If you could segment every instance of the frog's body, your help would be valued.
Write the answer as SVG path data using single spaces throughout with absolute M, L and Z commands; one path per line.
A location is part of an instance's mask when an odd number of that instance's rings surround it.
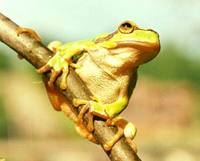
M 118 30 L 110 34 L 106 33 L 100 35 L 93 40 L 86 40 L 69 43 L 63 45 L 57 41 L 50 43 L 49 48 L 56 53 L 55 54 L 46 65 L 38 71 L 42 73 L 52 70 L 53 72 L 48 84 L 52 88 L 56 78 L 61 74 L 61 82 L 60 86 L 64 91 L 67 87 L 67 81 L 66 81 L 69 65 L 75 68 L 75 71 L 91 92 L 93 99 L 91 100 L 83 100 L 78 98 L 73 101 L 74 105 L 83 107 L 82 114 L 88 111 L 91 117 L 94 115 L 98 116 L 107 120 L 116 120 L 110 124 L 117 124 L 121 118 L 115 119 L 126 107 L 131 93 L 135 85 L 137 77 L 137 70 L 138 66 L 151 60 L 158 54 L 160 48 L 159 37 L 155 31 L 141 29 L 134 23 L 130 21 L 126 21 L 119 26 Z M 134 127 L 128 123 L 127 126 L 123 126 L 125 137 L 133 138 L 136 132 Z M 104 148 L 109 150 L 112 146 L 122 135 L 121 130 L 122 127 L 118 126 L 118 131 L 117 137 L 105 144 Z M 89 129 L 93 129 L 90 125 Z

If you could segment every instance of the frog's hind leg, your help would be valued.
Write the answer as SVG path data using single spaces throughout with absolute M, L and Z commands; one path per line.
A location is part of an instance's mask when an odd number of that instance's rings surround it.
M 94 136 L 91 132 L 90 133 L 86 127 L 85 127 L 83 122 L 79 122 L 79 119 L 78 118 L 72 110 L 67 104 L 63 104 L 61 105 L 61 109 L 65 114 L 65 115 L 74 121 L 76 125 L 76 128 L 75 128 L 78 133 L 83 137 L 87 139 L 92 142 L 97 144 L 98 143 Z
M 118 130 L 117 132 L 112 139 L 105 143 L 104 144 L 103 146 L 106 151 L 107 151 L 111 150 L 114 144 L 123 136 L 125 136 L 126 140 L 134 151 L 137 152 L 137 150 L 136 146 L 132 141 L 136 134 L 136 129 L 134 125 L 132 123 L 128 122 L 120 117 L 118 117 L 111 119 L 107 120 L 107 122 L 106 122 L 108 126 L 113 125 L 117 126 L 117 130 Z
M 86 128 L 82 122 L 81 124 L 76 113 L 70 106 L 70 104 L 60 92 L 55 89 L 51 89 L 53 88 L 49 87 L 48 80 L 47 78 L 43 77 L 45 84 L 46 89 L 48 94 L 49 99 L 55 110 L 60 111 L 61 111 L 68 117 L 76 124 L 76 130 L 81 136 L 86 138 L 92 142 L 94 143 L 98 143 L 97 142 L 93 134 L 89 131 L 88 132 L 87 126 Z
M 76 131 L 83 137 L 96 144 L 98 144 L 98 142 L 92 133 L 88 131 L 88 129 L 82 124 L 80 124 L 76 126 Z

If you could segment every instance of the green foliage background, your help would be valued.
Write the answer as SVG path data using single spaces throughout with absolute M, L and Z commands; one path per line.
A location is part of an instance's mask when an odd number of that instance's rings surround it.
M 200 60 L 198 60 L 190 59 L 185 52 L 187 50 L 177 48 L 175 45 L 169 43 L 164 46 L 157 58 L 143 66 L 140 71 L 145 75 L 147 75 L 156 78 L 160 80 L 184 80 L 189 82 L 190 83 L 199 90 L 200 88 L 200 73 L 199 75 L 200 69 Z

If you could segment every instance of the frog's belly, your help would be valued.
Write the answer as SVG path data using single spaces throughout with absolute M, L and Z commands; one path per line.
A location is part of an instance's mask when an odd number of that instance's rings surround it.
M 84 58 L 83 58 L 76 64 L 80 65 L 80 68 L 77 68 L 76 71 L 77 73 L 88 88 L 94 96 L 104 103 L 110 103 L 115 101 L 118 97 L 120 89 L 120 85 L 118 81 L 112 77 L 93 62 L 88 55 L 84 55 Z

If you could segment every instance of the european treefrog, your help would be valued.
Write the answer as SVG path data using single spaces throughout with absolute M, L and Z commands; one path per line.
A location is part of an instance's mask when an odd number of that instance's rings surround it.
M 111 33 L 104 33 L 91 40 L 85 40 L 63 44 L 59 41 L 55 41 L 49 44 L 49 48 L 56 54 L 49 60 L 47 64 L 38 70 L 41 74 L 52 70 L 51 78 L 48 82 L 48 87 L 50 92 L 52 103 L 56 109 L 61 109 L 77 123 L 77 129 L 81 135 L 95 142 L 95 140 L 92 135 L 93 127 L 93 117 L 95 116 L 106 120 L 108 125 L 117 125 L 118 131 L 114 138 L 103 145 L 105 150 L 110 150 L 120 137 L 124 135 L 129 143 L 132 141 L 129 141 L 135 137 L 136 129 L 133 124 L 122 119 L 119 115 L 126 107 L 130 96 L 135 86 L 137 78 L 137 70 L 140 65 L 149 61 L 155 57 L 159 53 L 160 45 L 159 37 L 158 33 L 150 29 L 141 29 L 133 21 L 124 21 L 117 29 L 117 30 Z M 74 116 L 72 111 L 67 110 L 67 103 L 63 103 L 61 96 L 54 93 L 53 89 L 56 78 L 61 74 L 61 81 L 60 88 L 64 91 L 67 87 L 67 77 L 69 69 L 69 66 L 73 67 L 78 75 L 91 92 L 92 93 L 91 100 L 83 100 L 79 98 L 74 99 L 73 105 L 81 108 L 81 110 L 78 117 Z M 84 126 L 82 120 L 85 115 L 88 117 L 88 125 Z

